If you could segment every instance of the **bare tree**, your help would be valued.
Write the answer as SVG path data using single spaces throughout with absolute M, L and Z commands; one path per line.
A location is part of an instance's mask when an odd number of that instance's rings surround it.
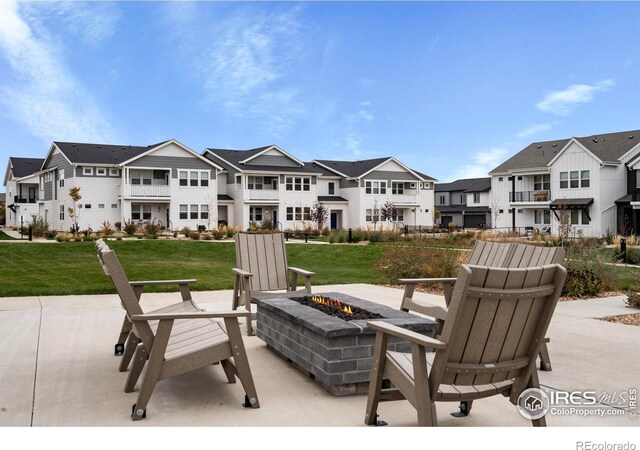
M 492 194 L 491 209 L 492 228 L 496 228 L 498 219 L 502 216 L 502 214 L 499 209 L 500 203 L 499 199 L 495 197 Z
M 310 212 L 310 220 L 311 220 L 317 223 L 318 230 L 322 230 L 323 226 L 327 222 L 329 215 L 329 211 L 327 207 L 321 202 L 314 202 Z
M 207 195 L 206 199 L 205 199 L 208 210 L 207 221 L 207 229 L 210 230 L 214 229 L 211 227 L 212 222 L 215 224 L 217 229 L 217 224 L 215 219 L 217 215 L 217 200 L 210 195 Z
M 381 208 L 380 212 L 381 216 L 381 220 L 387 220 L 392 222 L 395 226 L 397 221 L 398 215 L 398 209 L 391 201 L 387 201 Z

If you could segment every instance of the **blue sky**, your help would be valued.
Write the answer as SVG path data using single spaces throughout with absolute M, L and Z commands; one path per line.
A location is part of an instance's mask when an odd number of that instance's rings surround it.
M 531 142 L 640 128 L 640 3 L 552 2 L 254 2 L 24 2 L 0 1 L 0 161 L 12 156 L 44 157 L 52 140 L 143 145 L 174 138 L 200 153 L 206 147 L 246 149 L 273 143 L 302 159 L 362 159 L 392 155 L 417 170 L 443 181 L 483 175 Z

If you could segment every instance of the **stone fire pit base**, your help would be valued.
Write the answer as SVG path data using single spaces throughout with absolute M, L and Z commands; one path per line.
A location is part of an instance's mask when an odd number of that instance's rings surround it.
M 364 320 L 344 321 L 289 299 L 292 295 L 286 297 L 256 298 L 257 308 L 257 336 L 267 343 L 267 347 L 288 360 L 296 367 L 312 377 L 329 392 L 336 396 L 362 394 L 367 392 L 370 373 L 375 335 L 374 331 L 367 327 Z M 433 337 L 437 328 L 437 322 L 391 308 L 386 306 L 338 293 L 321 293 L 323 295 L 382 315 L 384 321 L 428 336 Z M 409 344 L 396 338 L 390 338 L 389 350 L 407 352 L 411 350 Z

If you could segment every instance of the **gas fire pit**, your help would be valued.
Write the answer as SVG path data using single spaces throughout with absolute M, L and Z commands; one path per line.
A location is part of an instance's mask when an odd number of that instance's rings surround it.
M 266 342 L 268 348 L 285 358 L 313 378 L 332 394 L 337 396 L 366 393 L 370 374 L 375 333 L 365 325 L 367 320 L 381 320 L 432 337 L 435 333 L 438 325 L 434 321 L 369 301 L 338 293 L 325 293 L 313 295 L 295 295 L 279 294 L 283 297 L 257 298 L 257 336 Z M 391 337 L 389 350 L 406 352 L 410 350 L 409 344 Z

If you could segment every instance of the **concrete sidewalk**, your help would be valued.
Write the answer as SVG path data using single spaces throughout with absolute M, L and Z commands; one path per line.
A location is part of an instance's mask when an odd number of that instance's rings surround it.
M 122 322 L 123 313 L 116 295 L 0 298 L 0 426 L 251 426 L 255 427 L 328 426 L 363 426 L 366 396 L 333 397 L 311 379 L 269 350 L 258 337 L 244 337 L 261 405 L 257 410 L 242 408 L 244 393 L 239 383 L 229 385 L 220 366 L 210 367 L 158 383 L 150 403 L 145 421 L 133 423 L 129 414 L 138 392 L 126 394 L 122 391 L 127 374 L 118 372 L 119 358 L 113 355 L 113 347 Z M 639 387 L 640 360 L 636 357 L 640 344 L 640 328 L 597 320 L 593 318 L 635 312 L 624 306 L 622 296 L 595 300 L 563 302 L 559 304 L 548 334 L 553 372 L 539 372 L 544 389 L 561 391 L 590 390 L 611 395 Z M 531 426 L 505 398 L 498 396 L 475 402 L 471 415 L 465 418 L 454 418 L 449 413 L 458 409 L 455 403 L 437 403 L 439 424 L 445 426 Z M 394 288 L 358 284 L 315 287 L 317 292 L 339 292 L 375 301 L 398 308 L 402 292 Z M 622 409 L 623 415 L 590 416 L 566 415 L 547 415 L 548 426 L 637 426 L 640 422 L 631 418 L 631 411 Z M 411 426 L 416 424 L 415 410 L 406 402 L 391 402 L 380 405 L 379 415 L 392 426 Z M 208 310 L 229 309 L 231 291 L 194 292 L 195 301 Z M 143 308 L 150 309 L 178 301 L 179 293 L 143 295 Z M 612 397 L 601 408 L 608 415 L 622 410 L 611 405 L 617 400 Z M 418 298 L 442 301 L 437 297 L 418 292 Z

